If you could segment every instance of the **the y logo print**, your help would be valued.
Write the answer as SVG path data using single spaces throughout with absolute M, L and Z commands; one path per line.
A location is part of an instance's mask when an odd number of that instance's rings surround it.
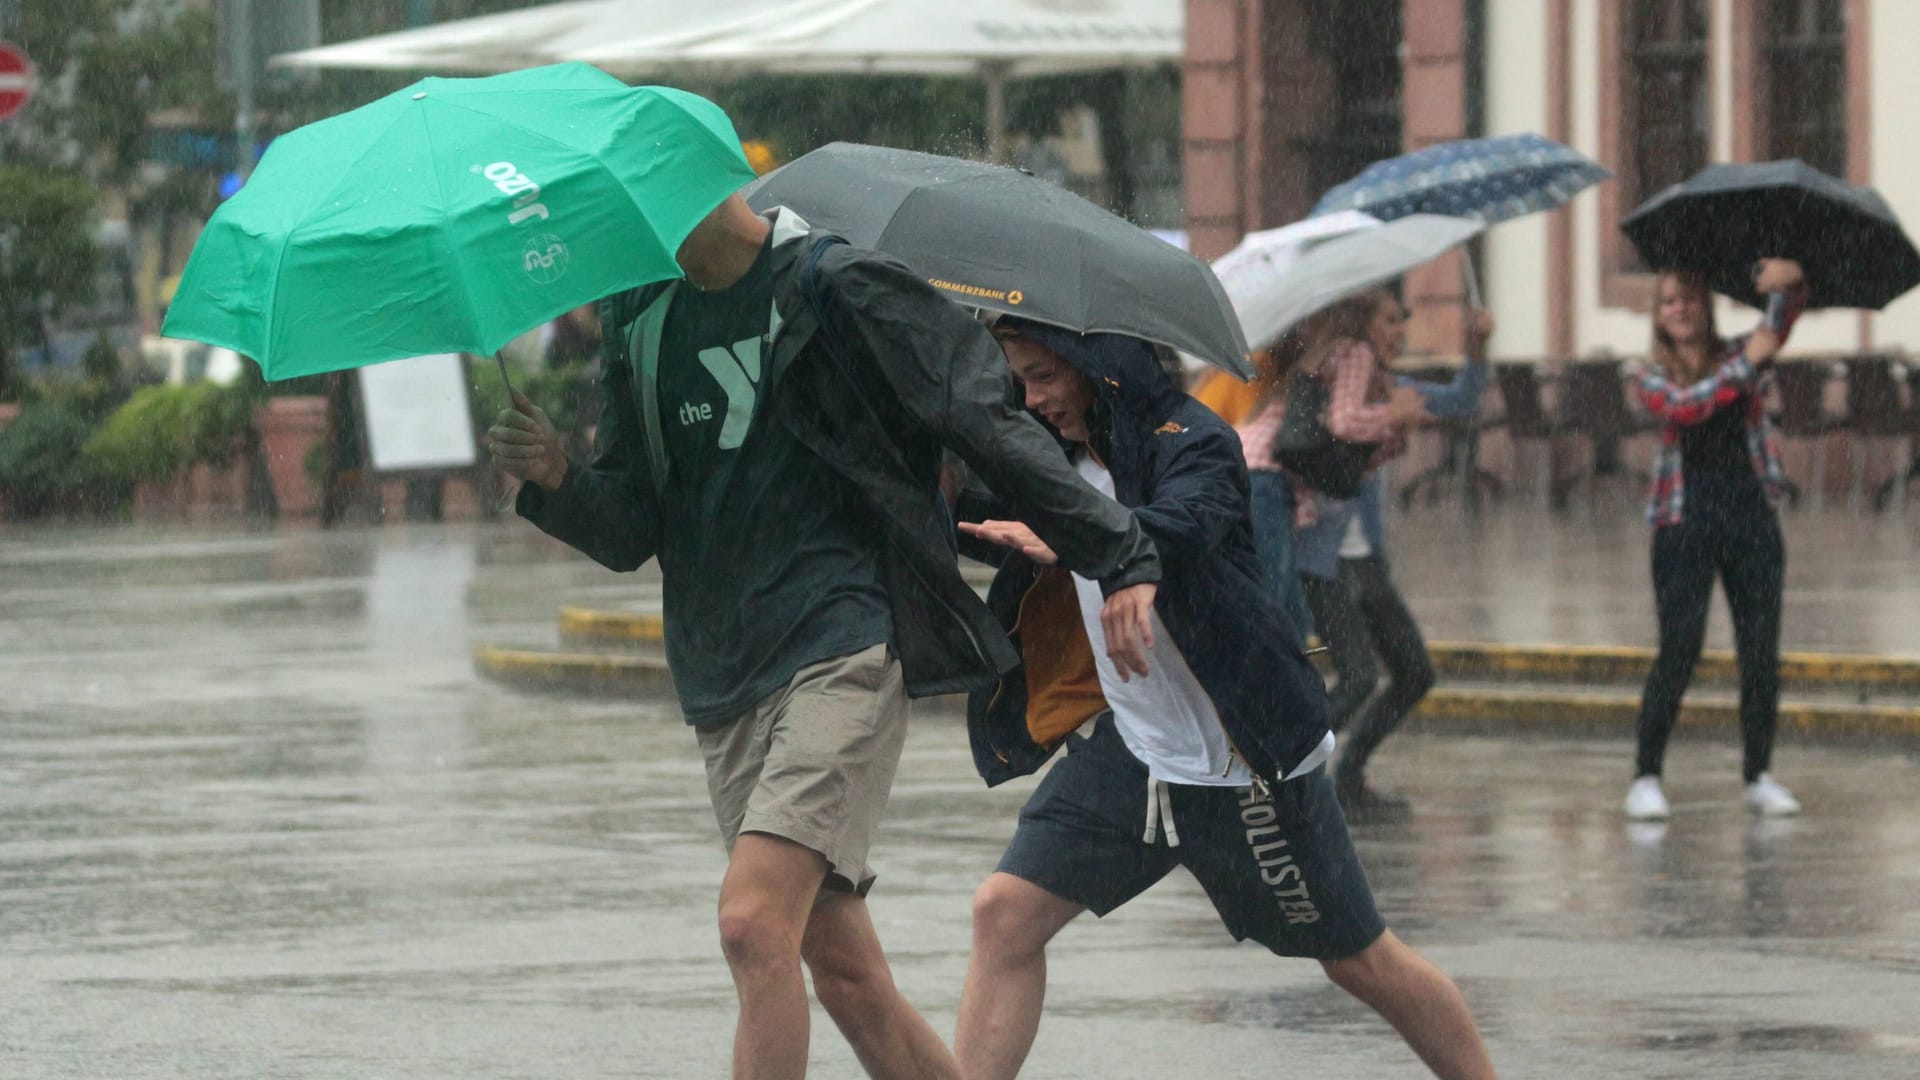
M 753 415 L 756 398 L 756 389 L 761 373 L 761 338 L 755 336 L 735 342 L 731 347 L 709 347 L 698 352 L 699 359 L 723 390 L 727 399 L 726 412 L 716 448 L 723 450 L 735 449 L 742 445 Z

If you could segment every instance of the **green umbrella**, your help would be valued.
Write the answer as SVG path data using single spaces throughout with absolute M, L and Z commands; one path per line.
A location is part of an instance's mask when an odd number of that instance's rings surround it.
M 224 346 L 256 359 L 273 380 L 434 353 L 496 351 L 515 336 L 571 308 L 637 285 L 681 276 L 674 255 L 693 226 L 754 176 L 730 122 L 720 108 L 696 95 L 663 87 L 632 88 L 585 64 L 564 64 L 478 79 L 429 78 L 353 111 L 303 127 L 276 140 L 245 187 L 215 213 L 194 248 L 165 320 L 164 334 Z

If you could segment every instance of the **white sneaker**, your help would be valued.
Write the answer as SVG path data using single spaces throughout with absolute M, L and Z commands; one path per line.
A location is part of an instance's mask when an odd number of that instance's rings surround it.
M 1654 776 L 1643 776 L 1634 781 L 1625 800 L 1625 812 L 1628 818 L 1634 820 L 1662 820 L 1670 817 L 1670 808 L 1659 778 Z
M 1791 792 L 1773 779 L 1769 773 L 1763 773 L 1757 780 L 1747 785 L 1745 796 L 1746 805 L 1761 816 L 1776 817 L 1798 815 L 1801 811 L 1801 805 Z

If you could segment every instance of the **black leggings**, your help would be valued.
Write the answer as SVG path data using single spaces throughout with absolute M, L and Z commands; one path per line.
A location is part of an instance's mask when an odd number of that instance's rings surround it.
M 1659 625 L 1659 653 L 1645 687 L 1638 726 L 1637 776 L 1660 776 L 1665 748 L 1703 644 L 1715 573 L 1723 583 L 1732 617 L 1739 669 L 1741 722 L 1744 744 L 1743 777 L 1750 783 L 1769 768 L 1776 728 L 1779 690 L 1779 645 L 1785 546 L 1776 516 L 1754 476 L 1705 474 L 1687 477 L 1682 522 L 1655 529 L 1652 547 L 1652 568 Z
M 1343 733 L 1335 780 L 1345 786 L 1358 786 L 1372 752 L 1387 738 L 1433 686 L 1434 674 L 1422 635 L 1391 578 L 1386 560 L 1376 555 L 1355 559 L 1342 558 L 1339 578 L 1331 580 L 1302 574 L 1301 578 L 1318 636 L 1327 647 L 1339 681 L 1330 695 L 1334 729 Z M 1389 683 L 1376 695 L 1380 677 L 1375 656 L 1387 669 Z

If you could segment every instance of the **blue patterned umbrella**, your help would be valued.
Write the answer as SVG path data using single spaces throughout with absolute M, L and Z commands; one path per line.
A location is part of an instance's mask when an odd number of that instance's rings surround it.
M 1328 191 L 1313 208 L 1312 216 L 1343 210 L 1359 210 L 1385 221 L 1419 213 L 1475 218 L 1490 225 L 1563 205 L 1580 191 L 1612 175 L 1606 168 L 1572 149 L 1532 133 L 1442 143 L 1370 165 L 1355 178 Z

